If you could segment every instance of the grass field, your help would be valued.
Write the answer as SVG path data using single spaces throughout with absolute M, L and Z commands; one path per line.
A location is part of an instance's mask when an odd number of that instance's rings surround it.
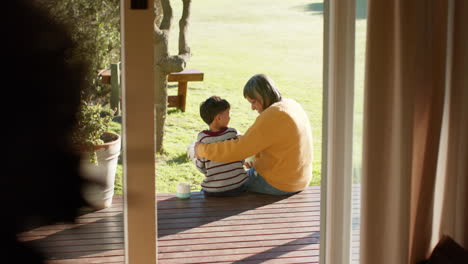
M 170 108 L 167 120 L 164 147 L 166 154 L 156 156 L 157 192 L 175 192 L 176 183 L 183 181 L 198 185 L 204 178 L 186 158 L 186 149 L 188 144 L 194 141 L 198 132 L 207 128 L 199 116 L 199 103 L 211 95 L 218 95 L 228 100 L 231 105 L 231 119 L 230 126 L 236 128 L 242 133 L 253 123 L 258 114 L 250 109 L 248 102 L 243 98 L 242 91 L 244 84 L 253 74 L 264 73 L 273 78 L 284 97 L 293 98 L 303 105 L 311 121 L 314 143 L 313 180 L 311 185 L 319 185 L 321 172 L 322 79 L 323 39 L 323 1 L 299 0 L 242 0 L 232 1 L 205 0 L 192 2 L 192 8 L 188 39 L 193 56 L 186 67 L 199 69 L 205 73 L 204 82 L 193 82 L 189 84 L 186 113 Z M 171 34 L 170 48 L 173 54 L 177 53 L 178 20 L 181 12 L 181 1 L 172 1 L 174 10 L 174 29 Z M 356 60 L 363 56 L 363 41 L 358 36 Z M 362 80 L 359 76 L 360 67 L 359 62 L 356 66 L 357 77 L 355 86 L 362 86 Z M 170 96 L 177 93 L 177 86 L 172 83 L 169 89 Z M 365 20 L 357 21 L 357 28 L 362 28 Z M 357 105 L 356 110 L 358 115 L 362 105 Z

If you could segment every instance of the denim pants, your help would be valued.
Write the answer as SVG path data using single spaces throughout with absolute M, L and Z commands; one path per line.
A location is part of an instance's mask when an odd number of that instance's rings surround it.
M 272 186 L 259 174 L 258 174 L 254 168 L 250 168 L 247 172 L 249 177 L 247 184 L 246 182 L 247 187 L 247 191 L 251 192 L 267 194 L 274 195 L 288 195 L 293 194 L 298 192 L 288 192 L 282 191 Z

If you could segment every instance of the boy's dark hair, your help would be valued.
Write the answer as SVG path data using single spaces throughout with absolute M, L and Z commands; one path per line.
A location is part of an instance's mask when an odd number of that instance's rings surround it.
M 212 96 L 210 97 L 200 104 L 200 115 L 204 122 L 209 125 L 213 122 L 215 116 L 221 113 L 230 108 L 230 105 L 228 101 L 219 97 L 220 96 Z

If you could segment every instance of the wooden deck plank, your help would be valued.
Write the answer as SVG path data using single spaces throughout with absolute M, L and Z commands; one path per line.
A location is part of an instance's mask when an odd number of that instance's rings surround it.
M 189 242 L 185 239 L 160 240 L 159 241 L 159 246 L 167 246 L 186 245 L 186 246 L 206 244 L 234 243 L 241 243 L 257 241 L 273 240 L 292 239 L 301 239 L 306 237 L 310 235 L 309 231 L 308 233 L 301 232 L 303 233 L 291 233 L 268 235 L 270 234 L 264 234 L 253 236 L 255 235 L 240 237 L 215 237 L 192 239 Z
M 317 263 L 319 262 L 319 258 L 318 256 L 308 257 L 310 256 L 307 257 L 299 257 L 283 258 L 281 259 L 279 258 L 267 260 L 261 260 L 261 262 L 259 262 L 259 260 L 252 259 L 254 260 L 248 260 L 248 259 L 233 263 L 252 264 L 256 264 L 260 263 L 265 264 L 292 264 L 313 263 Z M 217 262 L 217 264 L 232 264 L 233 262 Z
M 273 264 L 288 263 L 318 263 L 320 231 L 320 187 L 312 187 L 300 193 L 289 197 L 276 197 L 258 194 L 249 194 L 238 197 L 206 198 L 201 193 L 194 193 L 190 199 L 178 199 L 172 194 L 158 194 L 158 264 L 193 263 L 269 263 Z M 123 201 L 122 196 L 115 196 L 112 207 L 97 211 L 84 210 L 75 223 L 65 223 L 39 227 L 25 232 L 19 236 L 20 239 L 38 247 L 47 254 L 50 264 L 89 263 L 124 263 Z M 359 232 L 358 222 L 353 231 L 353 246 L 358 248 Z M 359 195 L 353 194 L 353 210 L 359 208 Z M 358 262 L 358 250 L 353 250 L 353 261 Z
M 116 256 L 94 256 L 83 258 L 74 258 L 55 260 L 50 260 L 49 259 L 48 264 L 75 264 L 102 263 L 110 264 L 111 263 L 117 263 L 121 264 L 125 262 L 124 261 L 123 251 L 120 251 L 120 255 Z
M 198 257 L 199 256 L 194 257 L 180 258 L 182 257 L 171 259 L 159 259 L 159 263 L 163 264 L 164 263 L 178 264 L 187 263 L 199 264 L 204 263 L 213 263 L 229 261 L 231 263 L 235 263 L 242 262 L 250 260 L 251 261 L 255 260 L 259 263 L 263 263 L 263 260 L 284 258 L 301 257 L 318 256 L 319 252 L 318 250 L 304 250 L 290 249 L 285 251 L 281 251 L 265 250 L 264 252 L 252 253 L 253 254 L 245 253 L 243 254 L 227 253 L 227 255 L 213 255 Z
M 295 251 L 318 251 L 318 246 L 304 244 L 306 245 L 290 245 L 279 247 L 272 248 L 268 247 L 260 248 L 262 247 L 251 248 L 229 249 L 214 250 L 198 251 L 193 251 L 185 253 L 184 256 L 187 258 L 193 258 L 192 262 L 197 258 L 206 258 L 206 256 L 210 256 L 210 260 L 213 260 L 213 257 L 218 256 L 222 256 L 222 257 L 234 255 L 243 256 L 256 254 L 262 254 L 268 251 L 269 253 L 278 252 L 285 253 Z M 180 259 L 180 253 L 159 253 L 159 260 Z
M 104 227 L 102 228 L 98 227 L 91 229 L 84 230 L 82 229 L 70 230 L 65 234 L 60 234 L 53 236 L 56 238 L 64 237 L 68 237 L 68 234 L 75 234 L 78 236 L 84 236 L 88 235 L 89 236 L 96 235 L 100 237 L 108 235 L 113 235 L 114 233 L 118 234 L 123 231 L 123 226 L 119 226 L 115 227 Z M 53 235 L 57 233 L 57 230 L 39 230 L 33 231 L 26 232 L 22 234 L 21 238 L 25 240 L 30 240 Z
M 159 241 L 168 241 L 183 240 L 185 241 L 190 240 L 190 243 L 196 242 L 195 243 L 211 239 L 216 239 L 220 238 L 228 241 L 231 240 L 236 241 L 240 237 L 245 241 L 250 241 L 251 236 L 253 240 L 258 239 L 259 236 L 265 239 L 275 239 L 280 236 L 284 234 L 308 234 L 308 232 L 319 232 L 319 226 L 293 227 L 289 227 L 283 226 L 282 228 L 272 229 L 257 229 L 253 230 L 215 231 L 214 232 L 220 233 L 213 236 L 212 232 L 207 232 L 187 233 L 183 232 L 175 234 L 162 237 L 159 238 Z
M 183 228 L 188 229 L 194 228 L 198 226 L 203 226 L 203 228 L 231 228 L 229 227 L 237 228 L 246 228 L 245 225 L 256 226 L 260 226 L 265 227 L 282 224 L 293 224 L 302 225 L 305 223 L 311 224 L 311 221 L 316 221 L 318 226 L 319 216 L 314 215 L 309 217 L 300 216 L 294 217 L 284 217 L 276 219 L 271 219 L 263 218 L 259 219 L 225 220 L 214 222 L 205 221 L 203 222 L 199 221 L 195 222 L 180 222 L 170 223 L 164 224 L 165 228 L 159 231 L 164 231 L 159 234 L 164 234 L 168 230 L 174 230 Z
M 303 245 L 314 244 L 318 245 L 319 237 L 317 236 L 306 236 L 302 238 L 292 238 L 284 239 L 266 240 L 244 241 L 241 243 L 222 243 L 200 244 L 196 244 L 189 247 L 179 244 L 167 246 L 162 243 L 158 244 L 158 251 L 161 253 L 177 253 L 199 251 L 203 251 L 221 249 L 255 248 L 276 247 L 286 244 L 291 245 Z

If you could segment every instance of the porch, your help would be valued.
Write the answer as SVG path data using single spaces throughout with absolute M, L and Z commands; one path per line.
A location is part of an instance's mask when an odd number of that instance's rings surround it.
M 172 194 L 157 194 L 158 216 L 158 264 L 175 263 L 319 263 L 320 214 L 320 186 L 307 188 L 304 192 L 288 197 L 275 197 L 258 194 L 246 194 L 240 197 L 206 198 L 199 193 L 194 193 L 191 199 L 183 200 L 177 198 Z M 99 211 L 83 213 L 77 220 L 77 224 L 57 224 L 35 228 L 20 235 L 21 239 L 37 245 L 47 253 L 51 264 L 84 263 L 124 263 L 123 196 L 115 196 L 112 207 Z M 355 248 L 352 260 L 357 260 L 358 225 L 356 221 L 353 225 L 353 245 Z M 356 191 L 353 200 L 353 208 L 359 208 L 359 198 Z

